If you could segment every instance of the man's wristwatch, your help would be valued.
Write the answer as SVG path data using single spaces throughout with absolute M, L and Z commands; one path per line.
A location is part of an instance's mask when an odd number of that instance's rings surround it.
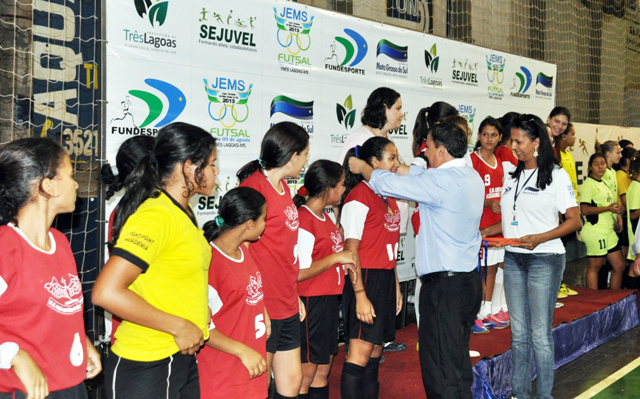
M 12 367 L 11 363 L 14 358 L 18 353 L 20 348 L 17 343 L 13 342 L 5 342 L 0 345 L 0 369 L 9 369 Z

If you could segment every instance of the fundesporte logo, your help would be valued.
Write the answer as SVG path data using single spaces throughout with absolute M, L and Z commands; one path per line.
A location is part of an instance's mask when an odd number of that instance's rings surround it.
M 352 102 L 352 96 L 350 95 L 345 99 L 344 104 L 336 103 L 336 109 L 338 122 L 343 125 L 344 125 L 347 130 L 353 127 L 355 120 L 356 115 L 356 111 L 353 107 Z
M 147 85 L 161 93 L 165 97 L 166 101 L 164 101 L 157 95 L 149 91 L 135 89 L 129 90 L 125 99 L 121 101 L 122 113 L 122 117 L 112 118 L 110 124 L 118 124 L 126 126 L 112 126 L 112 133 L 127 134 L 156 134 L 158 129 L 177 119 L 186 107 L 187 100 L 183 92 L 177 86 L 162 80 L 149 78 L 144 80 Z M 137 98 L 145 103 L 147 107 L 147 111 L 143 113 L 136 109 L 135 116 L 145 115 L 142 122 L 137 124 L 131 109 L 133 105 L 131 100 L 131 96 Z M 168 103 L 165 111 L 165 102 Z M 160 118 L 164 111 L 164 117 Z
M 513 84 L 511 88 L 510 96 L 514 97 L 523 98 L 530 98 L 530 94 L 526 94 L 531 85 L 532 81 L 532 75 L 529 69 L 524 66 L 520 66 L 520 71 L 515 73 L 513 80 Z
M 368 51 L 368 45 L 364 37 L 357 32 L 351 29 L 345 28 L 344 31 L 348 37 L 336 36 L 330 47 L 331 53 L 329 57 L 325 57 L 325 69 L 329 70 L 356 74 L 365 75 L 365 69 L 356 67 L 365 57 Z M 344 55 L 341 61 L 337 53 L 337 43 L 343 47 Z
M 155 23 L 157 22 L 158 26 L 162 26 L 166 20 L 168 9 L 168 1 L 156 1 L 155 5 L 151 0 L 134 0 L 136 10 L 139 16 L 144 19 L 146 13 L 146 17 L 149 21 L 152 27 L 155 27 Z
M 547 98 L 551 98 L 553 95 L 553 77 L 545 74 L 541 72 L 537 73 L 536 86 L 536 95 L 540 97 Z

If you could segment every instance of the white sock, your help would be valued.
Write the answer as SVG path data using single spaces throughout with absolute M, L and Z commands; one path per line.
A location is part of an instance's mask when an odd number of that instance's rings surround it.
M 492 300 L 493 302 L 491 312 L 496 313 L 501 310 L 508 311 L 508 309 L 504 289 L 504 274 L 502 268 L 498 268 L 495 281 Z
M 416 282 L 414 294 L 414 307 L 416 318 L 418 328 L 419 328 L 420 322 L 419 304 L 420 292 L 422 284 L 419 276 L 416 280 Z
M 479 313 L 478 312 L 479 319 L 483 319 L 492 313 L 492 302 L 490 301 L 483 301 L 480 308 Z

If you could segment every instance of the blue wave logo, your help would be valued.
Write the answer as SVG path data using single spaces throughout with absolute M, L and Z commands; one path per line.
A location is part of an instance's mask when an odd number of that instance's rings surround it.
M 182 113 L 186 106 L 186 97 L 182 91 L 177 87 L 167 82 L 161 80 L 148 78 L 144 82 L 151 87 L 162 93 L 168 102 L 168 108 L 163 118 L 152 127 L 160 128 L 175 120 Z M 151 92 L 140 90 L 130 90 L 129 94 L 140 99 L 146 103 L 148 107 L 148 114 L 145 119 L 139 127 L 143 128 L 151 124 L 159 118 L 164 109 L 164 104 L 161 98 Z
M 547 88 L 552 88 L 553 82 L 553 78 L 552 76 L 548 76 L 540 72 L 539 74 L 538 72 L 536 83 L 542 85 Z
M 521 72 L 516 72 L 516 77 L 519 81 L 519 86 L 518 93 L 522 94 L 527 92 L 532 82 L 532 75 L 528 68 L 524 67 L 525 66 L 520 66 Z
M 363 36 L 351 29 L 345 28 L 344 32 L 348 35 L 351 40 L 337 35 L 334 39 L 345 48 L 345 58 L 339 63 L 342 67 L 348 64 L 352 67 L 358 65 L 363 60 L 367 53 L 368 49 L 367 43 Z
M 379 56 L 380 54 L 384 54 L 397 61 L 402 62 L 407 62 L 408 56 L 408 46 L 400 46 L 393 43 L 385 39 L 383 39 L 378 42 L 377 48 L 377 52 L 376 56 Z
M 307 102 L 299 101 L 286 96 L 281 95 L 274 98 L 271 103 L 270 110 L 270 116 L 272 116 L 276 113 L 282 113 L 297 119 L 309 120 L 313 118 L 313 101 Z

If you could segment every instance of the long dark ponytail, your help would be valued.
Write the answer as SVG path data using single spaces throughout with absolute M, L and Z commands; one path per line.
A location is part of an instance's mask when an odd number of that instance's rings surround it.
M 293 198 L 296 208 L 305 204 L 308 198 L 314 198 L 323 195 L 329 189 L 335 188 L 345 175 L 343 167 L 337 162 L 326 160 L 316 160 L 309 168 L 305 175 L 304 184 L 304 190 L 299 190 Z
M 146 199 L 157 197 L 168 178 L 172 175 L 176 165 L 181 164 L 189 160 L 197 166 L 194 175 L 195 184 L 201 185 L 204 176 L 202 172 L 216 147 L 216 139 L 204 130 L 196 126 L 182 122 L 175 122 L 161 128 L 158 134 L 153 153 L 144 156 L 135 167 L 128 178 L 128 188 L 116 209 L 112 231 L 112 239 L 108 244 L 109 249 L 113 248 L 126 221 Z M 183 195 L 187 198 L 194 192 L 195 188 L 190 182 L 186 191 Z M 189 181 L 183 169 L 183 175 L 185 182 Z
M 248 187 L 236 187 L 227 192 L 221 200 L 218 215 L 215 219 L 207 222 L 203 227 L 205 238 L 209 241 L 213 241 L 224 232 L 234 228 L 250 220 L 257 220 L 261 215 L 266 202 L 265 197 L 255 189 Z
M 539 139 L 538 156 L 536 161 L 538 169 L 537 187 L 544 191 L 546 186 L 552 183 L 552 173 L 554 168 L 559 166 L 559 162 L 555 154 L 548 134 L 544 123 L 538 116 L 531 114 L 523 114 L 514 120 L 512 128 L 519 129 L 533 141 L 537 138 Z M 525 167 L 524 162 L 519 161 L 515 171 L 509 174 L 513 177 L 518 179 Z

